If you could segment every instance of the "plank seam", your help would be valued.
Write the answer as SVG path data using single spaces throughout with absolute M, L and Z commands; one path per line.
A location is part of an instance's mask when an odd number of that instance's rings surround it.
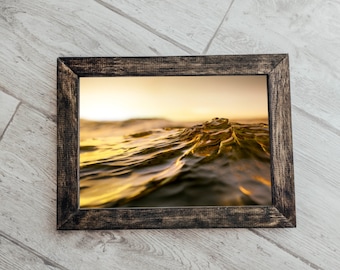
M 340 136 L 340 130 L 335 127 L 331 125 L 326 121 L 323 119 L 311 114 L 300 108 L 295 105 L 293 105 L 291 106 L 301 114 L 306 117 L 319 124 L 330 131 L 331 132 L 338 136 Z
M 210 47 L 212 43 L 212 41 L 213 41 L 220 30 L 220 29 L 225 21 L 226 21 L 228 16 L 230 12 L 231 6 L 233 5 L 234 1 L 235 0 L 232 0 L 232 1 L 229 6 L 225 14 L 216 30 L 213 35 L 209 41 L 207 45 L 203 51 L 202 54 L 206 54 Z
M 7 88 L 1 87 L 1 91 L 13 97 L 19 101 L 19 104 L 25 105 L 33 109 L 42 114 L 48 119 L 55 123 L 57 122 L 57 119 L 56 114 L 52 114 L 38 108 L 32 104 L 28 102 L 23 100 L 12 93 L 9 91 L 5 89 Z M 1 141 L 1 137 L 0 135 L 0 139 Z
M 257 231 L 256 229 L 248 229 L 252 232 L 258 236 L 263 238 L 272 244 L 276 246 L 285 252 L 298 259 L 307 265 L 314 269 L 321 270 L 323 270 L 324 269 L 317 265 L 302 257 L 286 248 L 282 245 L 278 243 L 277 243 L 270 238 L 265 236 Z
M 12 122 L 22 102 L 20 100 L 19 103 L 17 105 L 15 110 L 7 124 L 6 123 L 5 129 L 4 129 L 2 134 L 0 134 L 0 141 L 1 141 L 8 128 Z
M 0 236 L 1 236 L 14 244 L 27 251 L 33 254 L 42 260 L 45 265 L 55 267 L 59 269 L 65 270 L 69 270 L 68 269 L 61 265 L 46 257 L 38 252 L 32 248 L 28 246 L 20 241 L 13 238 L 2 231 L 0 229 Z
M 198 54 L 198 52 L 182 44 L 171 38 L 166 35 L 159 32 L 154 29 L 136 18 L 132 17 L 126 13 L 119 9 L 101 0 L 95 0 L 98 4 L 121 16 L 124 17 L 129 20 L 148 31 L 162 39 L 178 47 L 186 52 L 190 54 Z

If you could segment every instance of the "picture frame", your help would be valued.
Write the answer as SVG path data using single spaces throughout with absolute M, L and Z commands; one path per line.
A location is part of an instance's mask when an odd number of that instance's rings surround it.
M 260 55 L 225 55 L 191 56 L 137 57 L 61 57 L 57 59 L 57 230 L 94 230 L 117 229 L 165 229 L 188 228 L 259 228 L 296 227 L 295 199 L 294 186 L 292 134 L 289 65 L 288 54 L 264 54 Z M 270 164 L 272 204 L 267 205 L 180 207 L 103 208 L 79 208 L 79 82 L 81 77 L 110 77 L 177 76 L 223 76 L 245 75 L 265 75 L 267 79 L 268 103 L 268 113 L 270 140 Z

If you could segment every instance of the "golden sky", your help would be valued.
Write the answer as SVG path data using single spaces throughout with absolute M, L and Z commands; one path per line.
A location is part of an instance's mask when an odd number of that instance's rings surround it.
M 86 77 L 80 78 L 80 118 L 99 121 L 124 120 L 135 118 L 164 118 L 177 121 L 205 121 L 217 117 L 233 119 L 244 119 L 267 118 L 268 114 L 267 89 L 266 75 L 260 76 L 203 76 L 147 77 Z

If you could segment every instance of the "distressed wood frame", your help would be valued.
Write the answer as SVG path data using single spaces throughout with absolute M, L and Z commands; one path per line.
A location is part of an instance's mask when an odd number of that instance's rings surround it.
M 181 228 L 272 227 L 295 227 L 296 223 L 294 187 L 290 92 L 289 63 L 287 54 L 261 55 L 187 56 L 153 57 L 109 57 L 71 58 L 65 57 L 57 59 L 57 183 L 57 229 L 61 230 L 100 229 L 135 229 L 158 228 Z M 271 158 L 272 205 L 264 206 L 229 206 L 207 207 L 151 208 L 127 208 L 79 209 L 79 202 L 79 77 L 143 76 L 188 76 L 190 75 L 205 76 L 214 75 L 267 75 Z

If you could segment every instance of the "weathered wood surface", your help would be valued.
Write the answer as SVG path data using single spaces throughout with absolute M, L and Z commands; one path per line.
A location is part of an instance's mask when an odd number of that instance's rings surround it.
M 93 77 L 112 76 L 166 76 L 179 76 L 214 75 L 243 75 L 268 74 L 275 69 L 280 62 L 288 56 L 284 54 L 273 55 L 265 54 L 260 55 L 234 55 L 230 56 L 220 55 L 215 55 L 202 58 L 195 56 L 149 57 L 117 57 L 107 58 L 103 57 L 79 58 L 59 58 L 59 62 L 61 62 L 74 72 L 77 76 L 89 76 Z
M 5 94 L 5 93 L 0 91 L 0 105 L 1 103 L 0 110 L 0 139 L 8 126 L 8 124 L 13 116 L 20 101 L 16 99 L 9 95 Z
M 1 247 L 0 260 L 0 265 L 1 269 L 32 269 L 37 270 L 42 269 L 67 269 L 62 266 L 54 262 L 47 258 L 42 256 L 34 250 L 20 242 L 15 239 L 13 239 L 7 235 L 3 235 L 0 231 L 0 243 Z
M 263 55 L 197 56 L 140 57 L 58 58 L 57 75 L 57 145 L 58 149 L 57 156 L 57 229 L 90 229 L 185 228 L 264 227 L 296 227 L 292 139 L 289 73 L 289 62 L 287 54 Z M 271 138 L 272 196 L 273 206 L 182 208 L 142 209 L 108 209 L 94 210 L 78 209 L 78 179 L 79 115 L 78 111 L 79 103 L 79 76 L 95 76 L 146 76 L 227 75 L 249 75 L 262 74 L 266 74 L 268 82 L 269 117 Z
M 339 269 L 340 233 L 340 154 L 340 94 L 338 90 L 340 83 L 340 3 L 336 1 L 252 1 L 199 1 L 194 5 L 181 1 L 118 1 L 22 1 L 2 0 L 0 6 L 0 121 L 3 134 L 0 140 L 0 269 L 101 269 L 251 269 L 255 267 L 261 269 Z M 71 231 L 59 232 L 55 231 L 56 215 L 56 58 L 64 56 L 126 56 L 203 54 L 290 53 L 295 182 L 297 215 L 297 229 L 218 229 L 95 231 Z

